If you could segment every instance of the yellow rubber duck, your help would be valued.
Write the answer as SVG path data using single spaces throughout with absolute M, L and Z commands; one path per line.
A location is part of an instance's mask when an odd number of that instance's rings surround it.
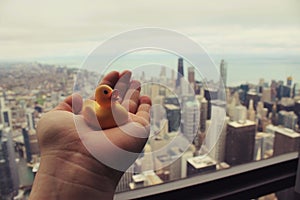
M 118 102 L 119 94 L 118 90 L 113 90 L 110 86 L 106 85 L 101 85 L 96 88 L 95 93 L 95 100 L 85 100 L 82 111 L 83 116 L 85 120 L 88 125 L 95 128 L 106 129 L 111 128 L 122 125 L 128 122 L 128 111 Z

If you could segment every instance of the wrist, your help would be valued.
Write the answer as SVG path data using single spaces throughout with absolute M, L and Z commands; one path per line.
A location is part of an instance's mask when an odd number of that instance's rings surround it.
M 106 169 L 111 172 L 111 170 L 104 166 L 98 161 L 81 153 L 75 152 L 53 152 L 41 156 L 41 163 L 33 185 L 32 193 L 29 200 L 42 199 L 74 199 L 72 200 L 81 199 L 113 199 L 114 191 L 120 177 L 122 173 L 118 172 L 113 175 L 113 173 L 106 173 Z

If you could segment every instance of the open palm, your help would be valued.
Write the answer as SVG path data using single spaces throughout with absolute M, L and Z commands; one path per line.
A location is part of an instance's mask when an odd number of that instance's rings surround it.
M 43 115 L 38 124 L 37 130 L 39 143 L 41 151 L 41 165 L 36 179 L 41 183 L 47 177 L 55 177 L 57 183 L 63 185 L 67 183 L 79 188 L 80 189 L 86 188 L 92 196 L 99 191 L 112 193 L 124 171 L 131 165 L 142 150 L 147 140 L 149 133 L 149 113 L 151 101 L 147 96 L 140 97 L 140 83 L 137 81 L 130 81 L 132 75 L 128 70 L 120 74 L 114 71 L 104 77 L 100 84 L 105 84 L 117 89 L 120 91 L 121 103 L 129 111 L 129 122 L 121 126 L 104 130 L 94 130 L 86 124 L 81 114 L 82 104 L 82 98 L 77 94 L 68 97 L 53 110 Z M 33 194 L 38 187 L 35 182 L 33 189 Z M 30 196 L 34 200 L 34 195 Z M 77 197 L 81 196 L 77 193 Z M 42 196 L 35 196 L 37 198 Z

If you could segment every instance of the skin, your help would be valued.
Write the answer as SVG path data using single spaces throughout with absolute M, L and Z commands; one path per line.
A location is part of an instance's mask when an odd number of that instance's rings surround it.
M 77 123 L 79 123 L 82 128 L 85 140 L 97 141 L 99 135 L 104 135 L 115 145 L 125 150 L 132 152 L 141 152 L 147 140 L 149 133 L 149 121 L 150 117 L 149 113 L 151 102 L 149 98 L 145 96 L 140 96 L 140 91 L 139 82 L 135 81 L 130 81 L 131 74 L 128 70 L 121 73 L 114 71 L 104 77 L 100 84 L 106 84 L 120 91 L 121 103 L 128 111 L 130 120 L 124 126 L 136 136 L 142 137 L 136 137 L 122 131 L 121 127 L 117 127 L 100 131 L 94 130 L 86 125 L 81 114 L 82 104 L 82 99 L 80 95 L 76 94 L 68 97 L 53 110 L 43 115 L 38 124 L 37 128 L 37 132 L 41 153 L 41 161 L 39 170 L 35 178 L 31 194 L 29 199 L 33 200 L 48 199 L 46 200 L 59 199 L 70 199 L 74 200 L 91 199 L 113 199 L 114 192 L 119 180 L 124 172 L 122 172 L 105 165 L 93 157 L 83 144 L 78 134 L 74 121 L 75 118 Z M 95 145 L 96 151 L 111 152 L 106 146 Z M 132 161 L 124 164 L 129 167 L 132 163 Z M 112 155 L 114 159 L 119 159 L 117 155 Z

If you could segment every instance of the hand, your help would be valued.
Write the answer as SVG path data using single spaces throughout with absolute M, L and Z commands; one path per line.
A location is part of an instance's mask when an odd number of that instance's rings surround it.
M 37 131 L 41 154 L 41 160 L 40 167 L 35 179 L 30 197 L 31 200 L 40 199 L 112 199 L 119 180 L 124 172 L 117 168 L 111 166 L 109 162 L 113 164 L 119 163 L 123 169 L 128 168 L 134 161 L 139 152 L 141 152 L 147 140 L 149 133 L 149 113 L 151 102 L 149 98 L 144 96 L 140 98 L 140 85 L 138 81 L 130 81 L 131 74 L 128 70 L 120 74 L 114 71 L 104 77 L 100 84 L 106 84 L 120 91 L 120 95 L 123 100 L 122 105 L 128 109 L 130 119 L 126 125 L 100 131 L 94 130 L 85 124 L 83 117 L 80 113 L 82 108 L 82 98 L 77 94 L 68 97 L 53 110 L 43 115 L 38 124 Z M 121 154 L 116 153 L 115 149 L 121 149 L 125 152 L 131 152 L 134 156 L 129 159 L 124 158 Z M 102 162 L 103 155 L 110 159 Z

